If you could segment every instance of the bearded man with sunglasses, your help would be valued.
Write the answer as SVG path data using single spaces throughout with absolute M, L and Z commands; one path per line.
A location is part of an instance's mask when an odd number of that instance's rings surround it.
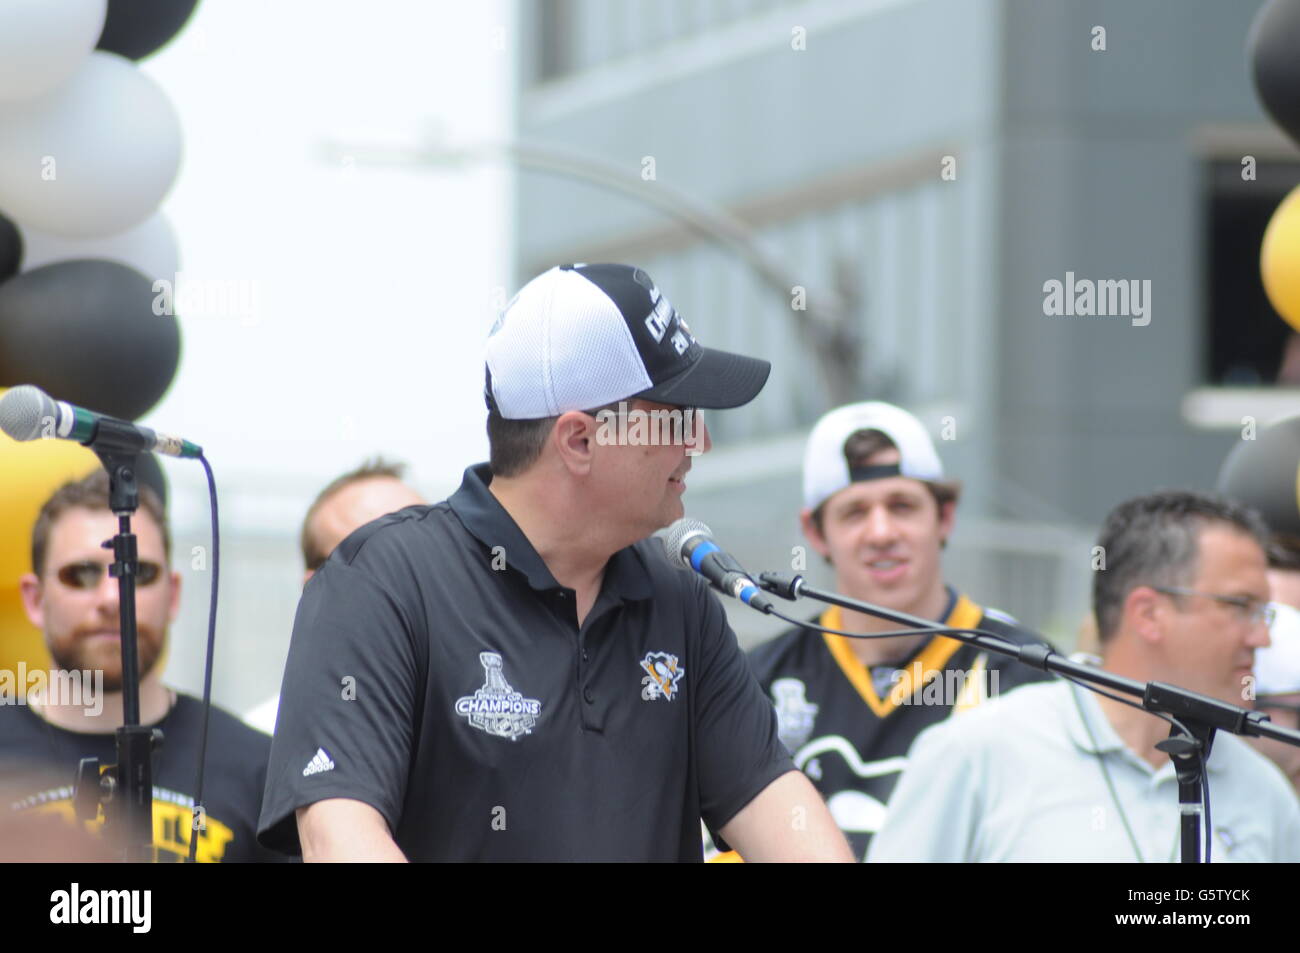
M 54 666 L 47 679 L 28 676 L 26 704 L 0 706 L 0 775 L 4 780 L 1 809 L 60 816 L 73 823 L 73 783 L 80 758 L 97 757 L 103 765 L 116 763 L 115 731 L 124 718 L 118 582 L 107 573 L 114 555 L 101 545 L 117 532 L 117 519 L 108 507 L 108 475 L 103 469 L 61 487 L 44 504 L 32 529 L 32 571 L 18 581 L 29 620 L 42 630 Z M 202 719 L 202 701 L 164 686 L 158 664 L 166 646 L 167 630 L 179 610 L 180 576 L 170 568 L 170 543 L 163 504 L 153 489 L 143 485 L 131 528 L 137 538 L 139 569 L 136 592 L 141 723 L 162 729 L 165 742 L 153 753 L 154 843 L 158 860 L 179 861 L 187 857 L 193 817 L 193 792 Z M 202 862 L 280 859 L 257 845 L 254 836 L 271 739 L 213 705 L 208 731 L 204 794 L 196 859 Z

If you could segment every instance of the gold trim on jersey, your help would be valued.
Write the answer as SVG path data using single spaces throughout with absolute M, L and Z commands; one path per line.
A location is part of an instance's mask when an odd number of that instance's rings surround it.
M 947 662 L 963 645 L 960 641 L 942 636 L 933 637 L 907 667 L 883 700 L 878 696 L 867 669 L 854 653 L 848 637 L 822 633 L 828 650 L 846 678 L 863 700 L 879 718 L 885 718 L 924 687 L 930 680 L 943 671 Z M 975 628 L 983 615 L 982 609 L 962 594 L 943 624 L 951 628 Z M 826 628 L 842 629 L 842 609 L 833 605 L 822 614 L 818 623 Z M 919 681 L 915 676 L 918 671 L 922 673 Z M 972 703 L 967 699 L 964 708 Z
M 981 652 L 966 675 L 962 686 L 953 704 L 953 713 L 958 714 L 975 708 L 987 701 L 989 697 L 988 690 L 987 664 L 988 658 L 986 653 Z

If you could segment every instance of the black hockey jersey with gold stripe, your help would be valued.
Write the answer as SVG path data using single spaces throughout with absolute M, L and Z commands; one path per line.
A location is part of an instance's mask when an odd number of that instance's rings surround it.
M 903 769 L 911 742 L 927 727 L 1022 684 L 1046 680 L 1053 677 L 1014 660 L 939 635 L 930 639 L 900 666 L 867 668 L 855 657 L 848 638 L 795 628 L 753 649 L 748 657 L 755 674 L 776 708 L 780 736 L 798 765 L 817 787 L 859 859 L 864 858 L 871 835 L 883 824 L 888 799 Z M 950 593 L 950 608 L 944 624 L 953 628 L 978 628 L 1018 644 L 1041 643 L 1043 639 L 1004 613 L 983 609 L 967 598 Z M 841 610 L 832 606 L 817 620 L 824 627 L 841 629 Z

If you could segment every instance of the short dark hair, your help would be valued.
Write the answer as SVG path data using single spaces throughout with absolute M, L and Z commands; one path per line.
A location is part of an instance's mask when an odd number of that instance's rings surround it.
M 514 420 L 503 418 L 493 403 L 489 408 L 487 423 L 487 433 L 489 444 L 489 465 L 493 476 L 508 478 L 515 477 L 527 471 L 540 457 L 543 448 L 559 416 L 542 418 Z M 618 411 L 620 403 L 629 402 L 635 398 L 625 398 L 582 412 L 594 417 L 606 410 Z
M 559 416 L 542 418 L 514 420 L 504 418 L 494 406 L 489 411 L 487 421 L 487 433 L 489 444 L 489 465 L 493 475 L 508 478 L 520 475 L 532 466 L 540 456 L 545 442 Z
M 1300 540 L 1279 534 L 1273 534 L 1267 552 L 1269 568 L 1274 570 L 1295 571 L 1300 571 Z
M 1189 586 L 1197 573 L 1200 531 L 1222 524 L 1250 537 L 1267 552 L 1270 534 L 1257 511 L 1222 497 L 1192 491 L 1162 490 L 1119 503 L 1108 515 L 1097 543 L 1103 563 L 1093 574 L 1093 608 L 1099 639 L 1104 644 L 1118 629 L 1126 597 L 1138 586 Z
M 54 523 L 70 509 L 77 508 L 109 511 L 110 482 L 107 470 L 98 468 L 85 477 L 62 484 L 42 505 L 32 529 L 31 544 L 32 570 L 39 577 L 43 577 L 50 536 Z M 138 484 L 139 503 L 153 520 L 161 532 L 166 562 L 170 566 L 171 543 L 164 504 L 156 492 L 148 485 Z
M 300 534 L 300 544 L 306 569 L 313 570 L 320 569 L 330 554 L 324 551 L 312 530 L 313 517 L 328 498 L 348 486 L 368 479 L 385 478 L 404 480 L 406 471 L 406 464 L 388 461 L 379 455 L 365 461 L 358 467 L 339 476 L 322 489 L 308 509 L 304 517 Z
M 896 444 L 885 432 L 873 428 L 856 430 L 844 441 L 843 452 L 849 469 L 866 466 L 871 457 L 885 450 L 898 448 Z M 940 509 L 947 503 L 955 503 L 960 497 L 961 484 L 957 481 L 920 481 L 927 487 Z M 812 519 L 819 533 L 823 532 L 823 524 L 825 500 L 812 511 Z

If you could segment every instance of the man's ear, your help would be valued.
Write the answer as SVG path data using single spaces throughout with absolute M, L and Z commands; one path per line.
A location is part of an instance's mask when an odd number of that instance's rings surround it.
M 19 591 L 24 610 L 32 624 L 39 629 L 44 629 L 43 619 L 44 615 L 42 605 L 43 587 L 39 577 L 32 573 L 28 573 L 21 576 L 19 580 Z
M 180 574 L 175 571 L 169 572 L 169 581 L 171 589 L 170 596 L 170 602 L 168 610 L 168 624 L 174 622 L 179 612 L 182 581 Z
M 1122 608 L 1121 625 L 1139 634 L 1145 642 L 1158 643 L 1164 639 L 1164 619 L 1167 603 L 1155 590 L 1147 586 L 1137 586 L 1126 595 Z
M 939 506 L 939 516 L 940 540 L 946 543 L 951 536 L 955 525 L 956 501 L 950 500 Z
M 570 411 L 559 416 L 548 439 L 548 443 L 553 446 L 562 464 L 575 475 L 585 475 L 590 472 L 597 439 L 598 422 L 592 417 L 579 411 Z
M 813 517 L 811 509 L 805 508 L 800 511 L 800 523 L 804 535 L 816 552 L 824 558 L 829 558 L 829 547 L 822 533 L 817 527 Z

